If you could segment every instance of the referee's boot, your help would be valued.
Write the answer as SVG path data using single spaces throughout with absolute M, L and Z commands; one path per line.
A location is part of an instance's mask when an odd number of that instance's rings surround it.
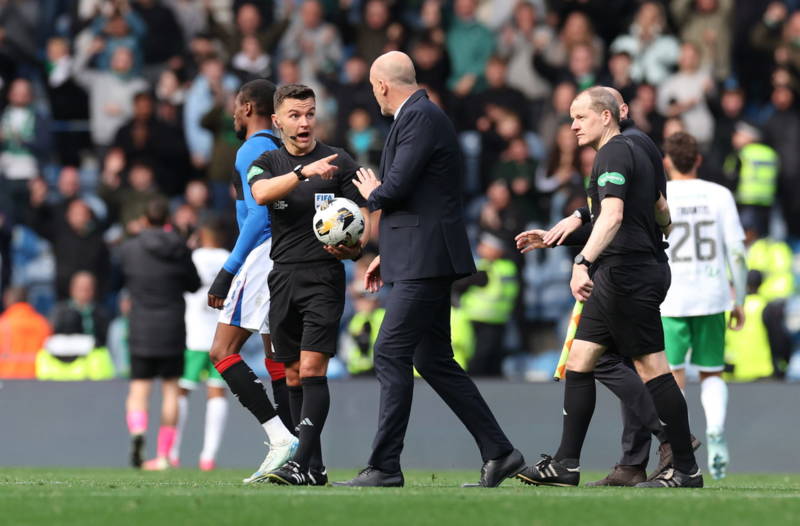
M 387 473 L 379 470 L 371 466 L 369 466 L 364 469 L 355 477 L 349 481 L 335 482 L 331 485 L 335 486 L 356 487 L 404 487 L 404 478 L 401 471 L 394 473 Z
M 304 486 L 310 485 L 309 477 L 307 472 L 302 471 L 300 465 L 296 462 L 291 460 L 279 468 L 274 470 L 267 474 L 267 480 L 271 483 L 279 485 Z
M 588 487 L 614 486 L 623 487 L 631 487 L 646 480 L 647 475 L 643 466 L 639 465 L 623 465 L 617 464 L 607 476 L 599 480 L 585 484 Z
M 324 467 L 321 469 L 317 469 L 311 468 L 308 473 L 309 486 L 328 486 L 328 476 L 327 471 Z
M 533 466 L 530 466 L 526 468 L 516 476 L 520 480 L 525 484 L 534 485 L 554 486 L 567 487 L 578 486 L 580 479 L 580 469 L 577 459 L 564 459 L 560 461 L 553 459 L 550 455 L 542 454 L 542 460 Z
M 505 479 L 514 477 L 526 468 L 524 459 L 521 453 L 514 448 L 511 452 L 497 459 L 490 460 L 484 463 L 481 469 L 481 475 L 478 484 L 471 483 L 463 484 L 462 487 L 484 487 L 491 488 L 498 487 Z
M 671 467 L 665 470 L 653 479 L 638 484 L 634 487 L 641 488 L 702 488 L 704 484 L 701 470 L 695 465 L 693 469 L 688 473 L 683 472 Z

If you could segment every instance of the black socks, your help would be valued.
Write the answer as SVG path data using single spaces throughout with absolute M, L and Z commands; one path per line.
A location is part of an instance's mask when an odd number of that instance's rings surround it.
M 232 354 L 214 365 L 217 370 L 226 382 L 232 392 L 243 406 L 249 410 L 257 419 L 261 425 L 276 416 L 277 414 L 269 400 L 261 382 L 251 369 L 241 358 L 239 354 Z
M 565 386 L 563 411 L 564 411 L 562 436 L 560 446 L 554 457 L 556 461 L 566 460 L 573 461 L 577 464 L 585 437 L 594 411 L 596 396 L 596 390 L 593 372 L 582 373 L 567 370 Z
M 272 388 L 275 405 L 275 409 L 285 427 L 292 432 L 295 426 L 292 418 L 289 397 L 288 386 L 287 388 L 285 377 L 277 380 L 272 380 Z
M 298 435 L 300 442 L 298 449 L 293 459 L 298 463 L 303 471 L 313 470 L 321 471 L 325 468 L 322 460 L 320 436 L 330 407 L 330 397 L 326 376 L 301 378 L 301 386 L 288 386 L 289 404 L 293 420 L 297 424 L 290 428 Z
M 673 456 L 673 464 L 675 468 L 684 473 L 691 474 L 696 467 L 696 462 L 691 444 L 690 429 L 688 419 L 688 411 L 685 399 L 671 373 L 666 373 L 647 382 L 646 385 L 650 392 L 660 419 L 664 425 L 664 430 L 672 448 Z

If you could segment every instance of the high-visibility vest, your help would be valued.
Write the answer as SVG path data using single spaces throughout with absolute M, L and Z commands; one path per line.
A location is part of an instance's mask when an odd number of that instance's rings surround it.
M 461 297 L 460 302 L 461 307 L 468 318 L 473 321 L 496 324 L 504 324 L 510 319 L 519 290 L 519 285 L 517 277 L 517 268 L 515 263 L 506 259 L 500 259 L 493 261 L 481 259 L 476 264 L 477 269 L 487 272 L 488 282 L 484 287 L 475 286 L 469 287 Z
M 733 366 L 733 372 L 725 375 L 729 380 L 745 382 L 771 376 L 774 371 L 772 359 L 772 353 L 762 315 L 768 301 L 759 295 L 753 294 L 747 296 L 743 307 L 745 314 L 745 322 L 743 328 L 739 331 L 728 330 L 726 334 L 726 342 L 725 361 Z
M 363 330 L 366 324 L 370 323 L 369 345 L 366 353 L 362 352 L 358 345 L 354 343 L 353 347 L 347 355 L 347 365 L 349 373 L 354 375 L 366 372 L 373 369 L 374 344 L 377 339 L 381 324 L 385 315 L 385 309 L 379 308 L 371 312 L 356 312 L 348 325 L 348 333 L 355 339 Z
M 107 348 L 103 347 L 94 349 L 86 355 L 76 357 L 69 361 L 62 360 L 43 349 L 36 354 L 36 378 L 40 380 L 61 381 L 106 380 L 114 377 L 114 366 Z
M 739 157 L 741 164 L 738 186 L 736 192 L 736 202 L 742 205 L 749 205 L 770 206 L 774 203 L 779 169 L 779 160 L 777 152 L 773 149 L 763 144 L 752 143 L 743 147 L 739 153 Z
M 785 242 L 773 240 L 768 238 L 762 238 L 753 243 L 748 249 L 746 260 L 748 269 L 762 272 L 764 279 L 758 291 L 759 295 L 765 298 L 767 302 L 777 299 L 789 297 L 795 290 L 795 280 L 793 272 L 793 254 L 791 249 Z

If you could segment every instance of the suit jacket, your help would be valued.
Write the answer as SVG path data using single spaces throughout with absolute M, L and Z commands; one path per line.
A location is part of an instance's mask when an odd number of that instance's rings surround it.
M 381 257 L 381 275 L 384 282 L 451 276 L 463 276 L 476 272 L 466 232 L 461 195 L 462 160 L 455 130 L 451 122 L 441 109 L 429 101 L 426 92 L 420 88 L 405 102 L 387 137 L 382 155 L 379 176 L 382 183 L 369 197 L 367 205 L 370 211 L 381 210 L 379 246 Z

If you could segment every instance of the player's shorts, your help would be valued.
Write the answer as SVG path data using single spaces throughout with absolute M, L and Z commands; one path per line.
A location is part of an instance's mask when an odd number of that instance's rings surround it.
M 662 322 L 664 330 L 667 357 L 672 369 L 679 369 L 684 368 L 686 362 L 687 354 L 690 354 L 690 362 L 701 371 L 708 372 L 718 372 L 724 370 L 724 357 L 726 324 L 724 312 L 710 315 L 685 317 L 663 317 Z
M 270 302 L 270 290 L 268 286 L 268 276 L 273 267 L 273 263 L 269 256 L 272 242 L 270 238 L 250 252 L 240 270 L 236 275 L 223 305 L 218 321 L 225 324 L 239 327 L 249 331 L 264 334 L 270 334 L 268 317 Z
M 179 381 L 179 386 L 188 390 L 193 390 L 198 386 L 200 382 L 205 381 L 209 387 L 218 387 L 223 388 L 228 386 L 221 375 L 211 363 L 209 351 L 200 351 L 187 349 L 184 353 L 184 365 L 183 374 Z
M 312 264 L 301 266 L 284 266 L 276 264 L 269 277 L 269 286 L 272 296 L 272 307 L 269 313 L 269 324 L 273 329 L 271 335 L 275 361 L 286 363 L 299 360 L 301 350 L 314 351 L 331 355 L 336 353 L 340 322 L 344 307 L 346 278 L 344 268 L 341 263 L 324 262 L 316 265 Z
M 130 379 L 152 379 L 156 378 L 169 379 L 180 377 L 183 372 L 184 364 L 184 355 L 165 357 L 145 357 L 130 355 Z
M 594 285 L 593 290 L 583 309 L 574 339 L 600 344 L 624 356 L 634 357 L 664 351 L 664 336 L 659 309 L 669 288 L 671 274 L 667 263 L 650 262 L 645 264 L 613 265 L 602 263 L 594 271 L 592 277 Z

